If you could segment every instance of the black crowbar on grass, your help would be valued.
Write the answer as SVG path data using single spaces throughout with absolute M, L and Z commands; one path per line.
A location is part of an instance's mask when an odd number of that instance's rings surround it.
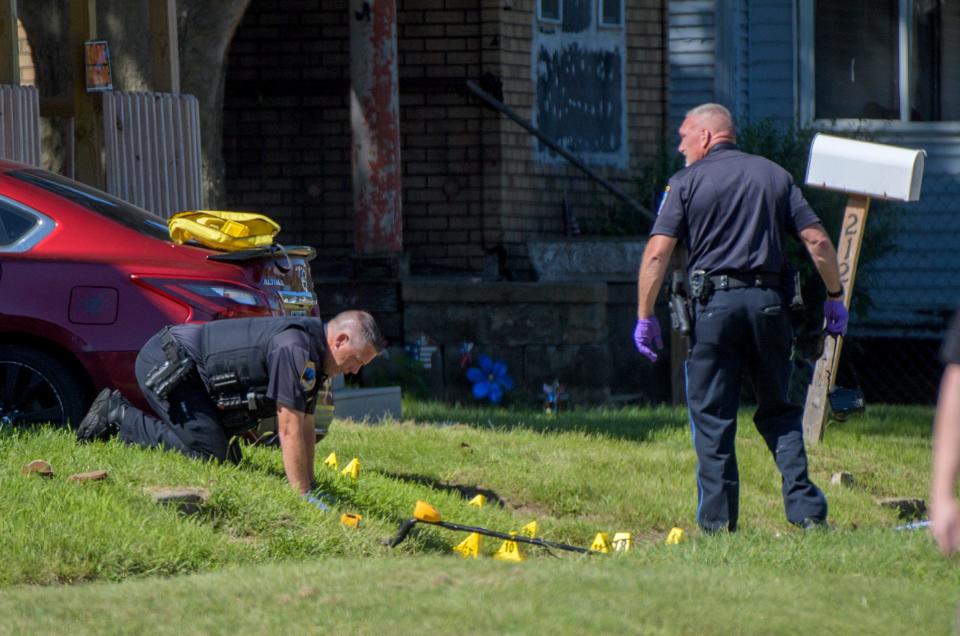
M 576 546 L 534 538 L 495 531 L 480 527 L 464 525 L 442 521 L 428 521 L 416 518 L 412 518 L 402 523 L 396 535 L 383 542 L 389 547 L 394 547 L 403 541 L 416 523 L 423 523 L 457 531 L 471 532 L 512 541 L 534 545 L 549 549 L 551 548 L 585 554 L 603 554 L 596 551 Z

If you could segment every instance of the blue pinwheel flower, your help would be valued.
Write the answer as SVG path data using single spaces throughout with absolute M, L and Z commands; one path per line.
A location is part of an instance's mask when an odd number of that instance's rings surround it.
M 467 377 L 473 384 L 472 394 L 478 399 L 488 398 L 493 403 L 500 403 L 504 393 L 513 389 L 514 383 L 510 377 L 505 363 L 501 361 L 493 361 L 488 355 L 480 355 L 478 359 L 478 366 L 470 367 L 467 371 Z

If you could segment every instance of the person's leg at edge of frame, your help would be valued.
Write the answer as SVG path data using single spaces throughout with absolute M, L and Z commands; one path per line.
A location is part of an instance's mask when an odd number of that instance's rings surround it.
M 825 523 L 827 516 L 827 501 L 821 490 L 810 481 L 802 429 L 802 408 L 787 401 L 791 369 L 792 329 L 785 309 L 781 312 L 773 311 L 775 296 L 764 299 L 761 294 L 755 293 L 758 303 L 751 312 L 754 341 L 748 366 L 758 405 L 753 421 L 772 455 L 782 478 L 782 493 L 786 517 L 792 524 L 813 526 Z
M 728 324 L 732 319 L 727 309 L 715 296 L 706 308 L 698 308 L 690 357 L 685 366 L 688 408 L 694 447 L 698 458 L 697 476 L 698 494 L 697 522 L 703 531 L 711 532 L 727 529 L 734 532 L 737 528 L 739 500 L 739 477 L 735 449 L 736 419 L 738 403 L 740 363 L 734 340 L 728 335 Z

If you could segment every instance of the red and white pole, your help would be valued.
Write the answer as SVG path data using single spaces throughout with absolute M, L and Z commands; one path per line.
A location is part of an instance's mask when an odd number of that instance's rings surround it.
M 354 250 L 359 255 L 383 255 L 400 253 L 402 249 L 401 176 L 396 7 L 396 0 L 350 0 L 351 74 L 350 108 L 352 137 L 352 159 L 355 223 Z

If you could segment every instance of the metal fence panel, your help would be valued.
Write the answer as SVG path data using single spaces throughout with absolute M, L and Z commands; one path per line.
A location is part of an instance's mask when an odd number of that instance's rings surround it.
M 7 159 L 31 165 L 39 166 L 40 160 L 39 110 L 39 98 L 37 89 L 32 86 L 0 85 L 0 158 Z
M 166 218 L 178 211 L 205 207 L 202 199 L 199 112 L 197 99 L 190 95 L 158 93 L 115 92 L 104 94 L 104 132 L 107 170 L 106 187 L 109 192 Z

